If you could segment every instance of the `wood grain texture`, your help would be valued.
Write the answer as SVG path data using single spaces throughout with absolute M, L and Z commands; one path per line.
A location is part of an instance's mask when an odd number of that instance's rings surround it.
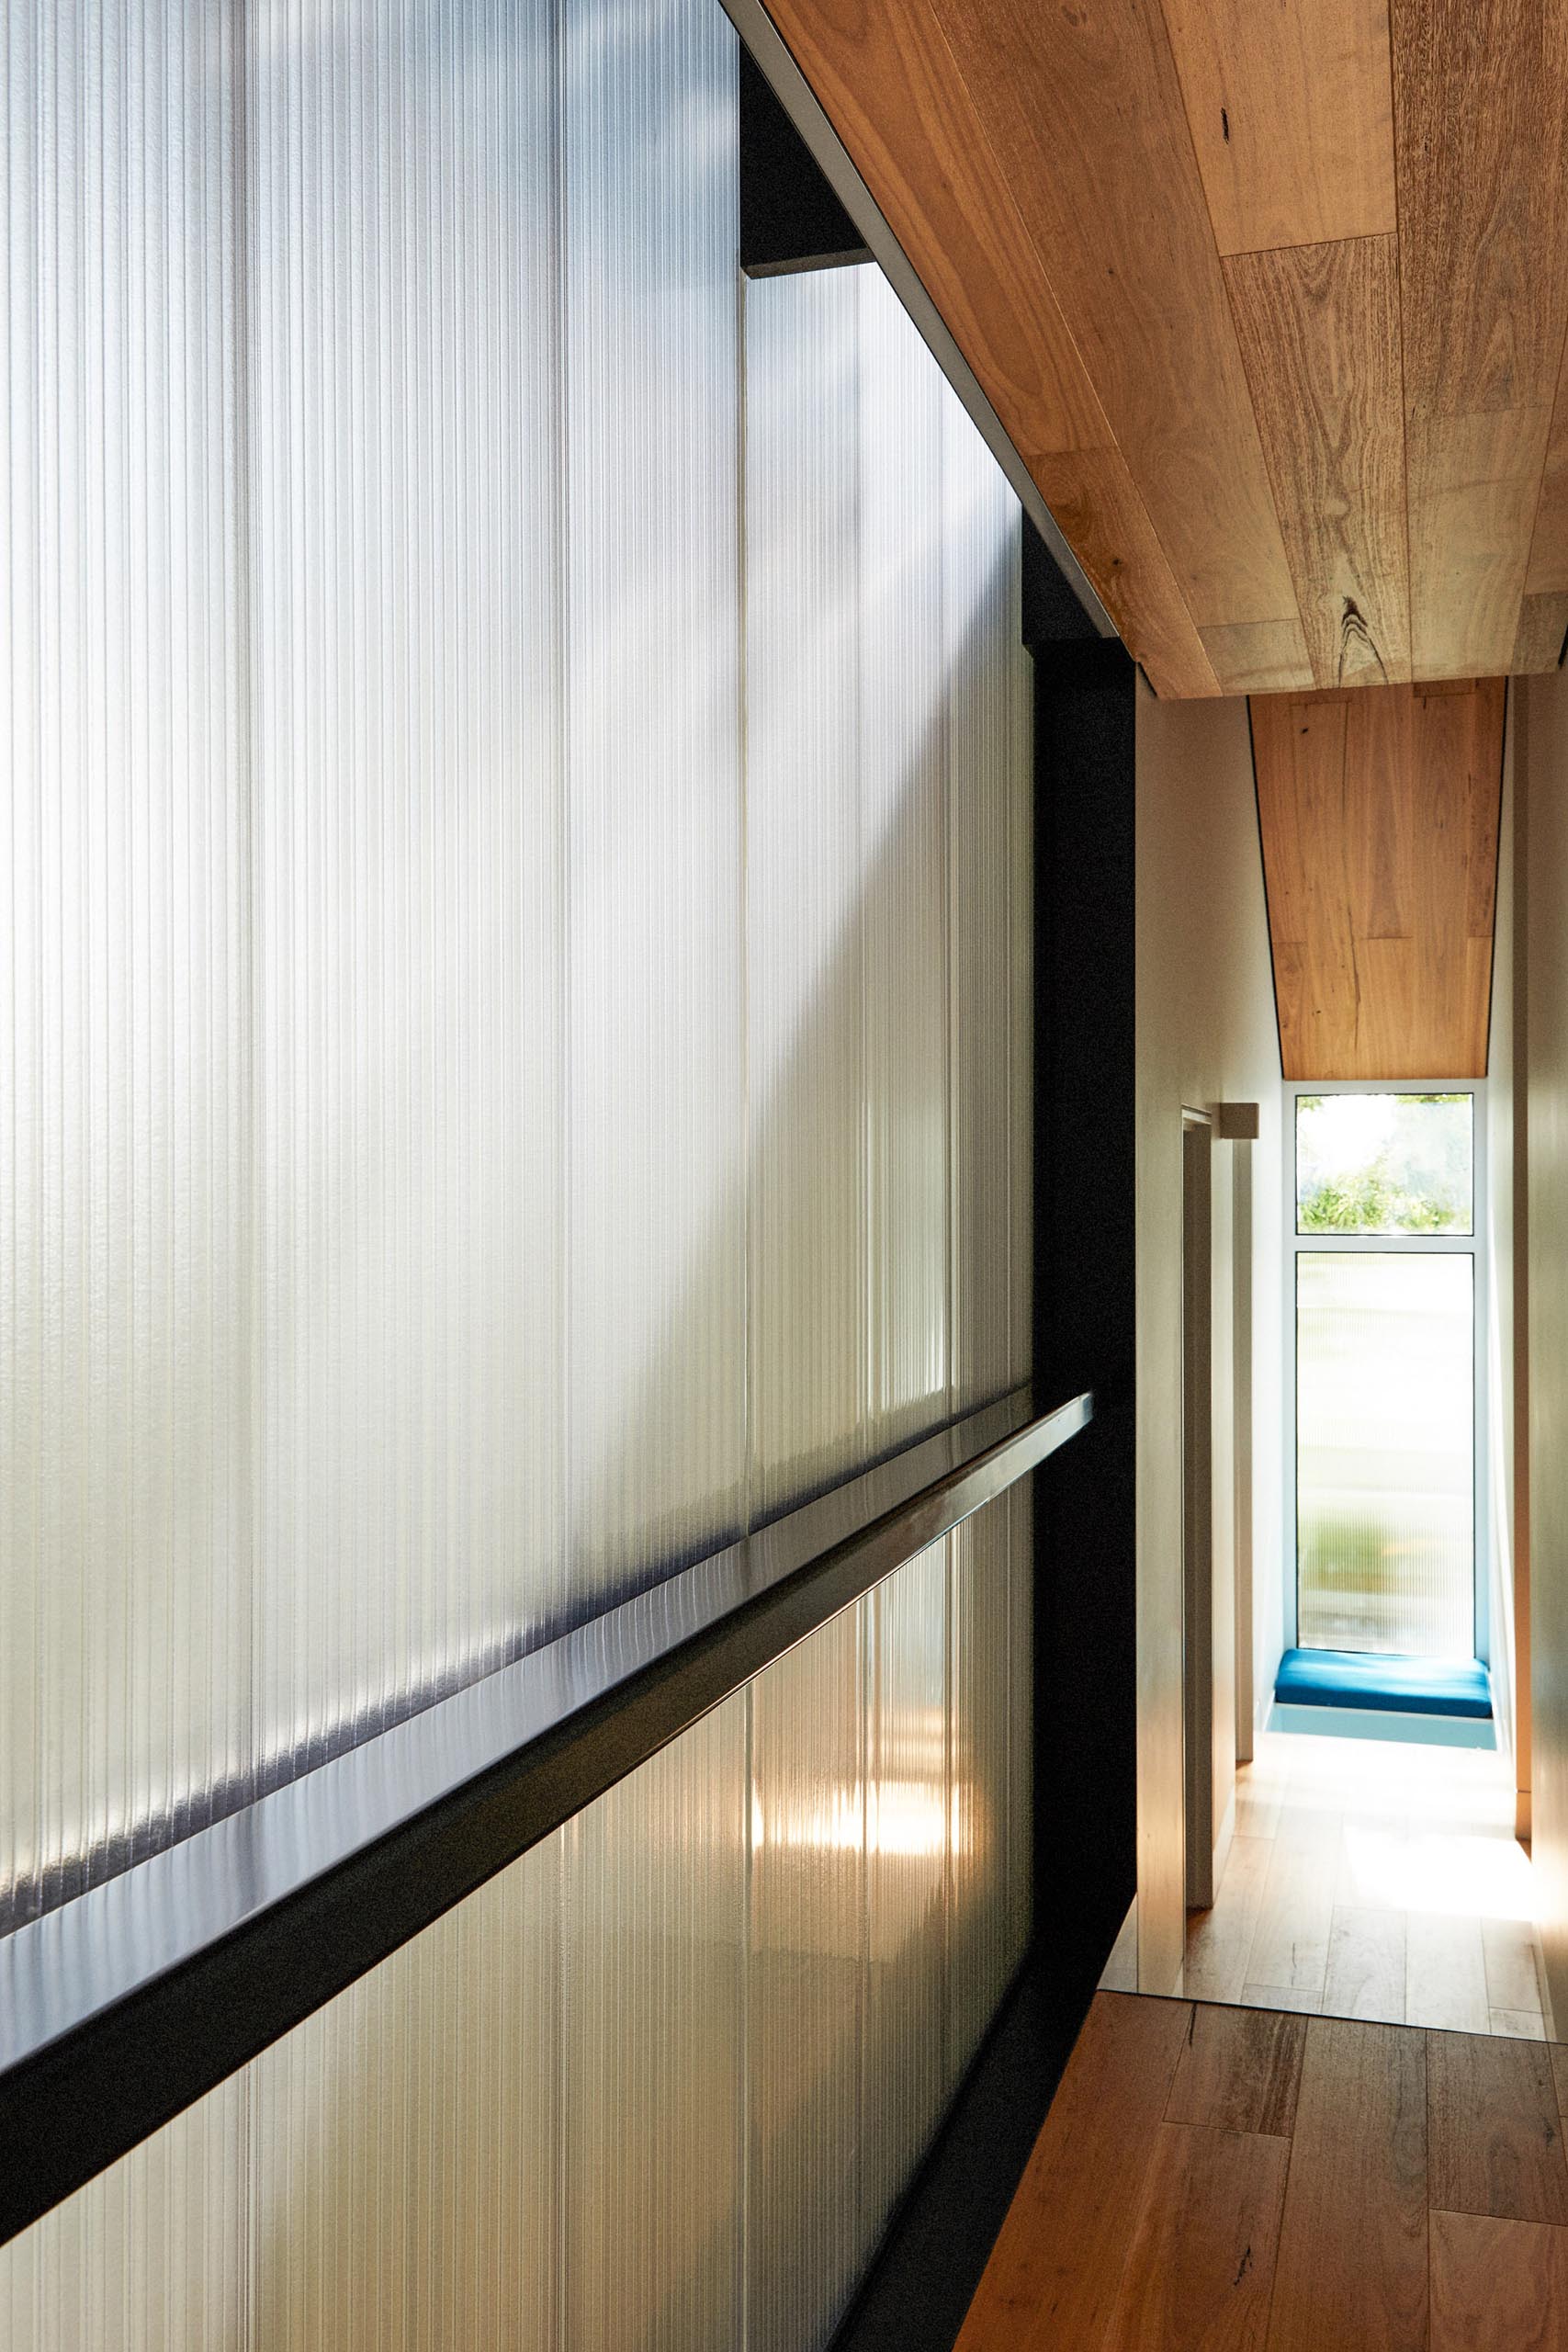
M 771 12 L 1124 639 L 1161 695 L 1264 693 L 1506 674 L 1551 667 L 1568 572 L 1568 0 L 778 0 Z M 1310 999 L 1317 978 L 1304 966 L 1292 983 Z
M 1396 222 L 1387 0 L 1163 0 L 1166 17 L 1218 249 L 1222 255 L 1391 232 Z
M 1294 2124 L 1305 2028 L 1301 2018 L 1201 2003 L 1196 2006 L 1165 2111 L 1168 2122 L 1205 2125 L 1229 2132 L 1289 2137 Z
M 1254 753 L 1284 1073 L 1294 1080 L 1463 1078 L 1485 1075 L 1505 702 L 1505 682 L 1497 678 L 1438 695 L 1401 686 L 1339 695 L 1252 698 Z M 1260 1981 L 1283 1981 L 1273 1969 L 1254 1969 Z
M 1427 2039 L 1429 2193 L 1432 2205 L 1452 2211 L 1555 2224 L 1568 2223 L 1568 2180 L 1551 2059 L 1544 2044 L 1476 2035 L 1435 2032 Z
M 1406 424 L 1412 673 L 1417 681 L 1508 670 L 1517 639 L 1526 567 L 1545 447 L 1547 411 L 1538 406 L 1454 416 L 1410 411 Z
M 993 2352 L 993 2347 L 1026 2343 L 1036 2352 L 1081 2352 L 1100 2343 L 1115 2304 L 1139 2220 L 1156 2134 L 1189 2027 L 1189 2004 L 1098 1993 L 958 2338 L 956 2352 Z
M 828 7 L 822 0 L 777 0 L 773 19 L 1003 424 L 1119 630 L 1159 692 L 1189 697 L 1219 690 L 1179 584 L 1065 320 L 1037 249 L 956 62 L 923 0 L 886 0 L 877 6 Z
M 1561 0 L 1391 0 L 1409 508 L 1413 659 L 1416 677 L 1506 670 L 1513 657 L 1568 320 L 1568 274 L 1560 266 L 1568 224 L 1568 6 Z
M 1568 2340 L 1568 2232 L 1555 2227 L 1436 2211 L 1430 2220 L 1430 2352 L 1554 2352 Z
M 1427 2317 L 1425 2040 L 1405 2029 L 1315 2018 L 1309 2019 L 1268 2344 L 1274 2352 L 1425 2352 Z
M 1037 250 L 1043 256 L 1060 305 L 1199 628 L 1275 619 L 1291 612 L 1295 600 L 1164 20 L 1153 0 L 930 0 Z
M 1111 2321 L 1102 2340 L 1103 2352 L 1178 2352 L 1178 2347 L 1212 2347 L 1212 2352 L 1263 2352 L 1290 2150 L 1285 2140 L 1203 2126 L 1167 2123 L 1157 2128 L 1141 2211 Z
M 1225 264 L 1225 279 L 1289 559 L 1314 683 L 1320 687 L 1404 682 L 1410 675 L 1404 453 L 1397 253 L 1393 236 L 1382 236 L 1235 256 Z
M 1299 613 L 1293 609 L 1289 615 L 1273 620 L 1203 628 L 1199 635 L 1222 692 L 1228 695 L 1288 691 L 1310 684 L 1313 673 Z
M 1511 667 L 1515 674 L 1540 673 L 1555 670 L 1561 662 L 1568 632 L 1568 592 L 1529 594 L 1523 599 Z

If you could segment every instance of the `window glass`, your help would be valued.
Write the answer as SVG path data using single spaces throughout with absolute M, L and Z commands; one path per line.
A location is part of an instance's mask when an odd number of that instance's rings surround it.
M 1302 1233 L 1385 1235 L 1464 1233 L 1472 1231 L 1472 1096 L 1466 1092 L 1445 1094 L 1361 1093 L 1301 1094 L 1297 1099 L 1296 1153 L 1297 1229 Z
M 1297 1256 L 1298 1640 L 1303 1646 L 1469 1658 L 1473 1653 L 1473 1260 L 1469 1253 L 1302 1252 Z

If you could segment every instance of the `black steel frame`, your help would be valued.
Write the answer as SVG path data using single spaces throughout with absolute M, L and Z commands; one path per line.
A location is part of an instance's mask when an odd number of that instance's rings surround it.
M 917 1443 L 835 1489 L 17 1930 L 0 1941 L 0 2244 L 11 2237 L 235 2071 L 637 1768 L 831 1617 L 1038 1466 L 1091 1419 L 1089 1394 L 1039 1414 L 1026 1387 Z

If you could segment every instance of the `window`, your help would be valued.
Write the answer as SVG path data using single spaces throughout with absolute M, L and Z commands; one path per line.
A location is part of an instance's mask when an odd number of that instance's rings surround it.
M 1474 1091 L 1398 1093 L 1364 1088 L 1294 1092 L 1294 1162 L 1292 1179 L 1295 1477 L 1296 1645 L 1309 1647 L 1466 1659 L 1478 1652 L 1476 1550 L 1478 1261 L 1475 1248 L 1479 1183 Z

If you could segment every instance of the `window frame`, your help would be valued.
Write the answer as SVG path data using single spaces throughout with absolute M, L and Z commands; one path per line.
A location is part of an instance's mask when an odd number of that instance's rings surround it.
M 1484 1240 L 1488 1227 L 1489 1194 L 1486 1153 L 1486 1080 L 1447 1079 L 1283 1081 L 1281 1090 L 1284 1245 L 1282 1251 L 1282 1455 L 1281 1535 L 1283 1645 L 1287 1650 L 1299 1645 L 1299 1478 L 1297 1403 L 1298 1318 L 1298 1259 L 1302 1254 L 1461 1255 L 1472 1259 L 1472 1607 L 1475 1657 L 1489 1668 L 1490 1500 L 1487 1444 L 1489 1300 Z M 1298 1231 L 1296 1149 L 1298 1098 L 1333 1095 L 1464 1093 L 1472 1098 L 1472 1230 L 1467 1233 L 1347 1235 Z

